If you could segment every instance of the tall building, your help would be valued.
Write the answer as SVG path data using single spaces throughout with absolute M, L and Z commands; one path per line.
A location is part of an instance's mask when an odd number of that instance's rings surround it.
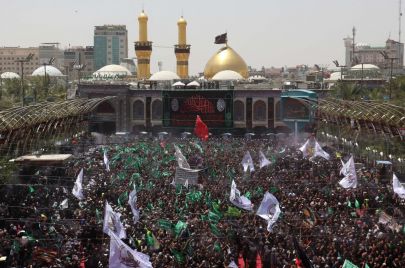
M 175 47 L 175 53 L 177 61 L 177 74 L 180 78 L 185 79 L 183 78 L 188 78 L 189 58 L 190 52 L 190 45 L 187 44 L 187 35 L 186 37 L 187 31 L 186 32 L 187 23 L 186 21 L 182 16 L 177 23 L 178 25 L 178 43 Z
M 63 70 L 64 62 L 64 52 L 63 50 L 59 48 L 59 43 L 43 43 L 39 46 L 38 50 L 39 56 L 39 64 L 49 63 L 50 59 L 54 58 L 53 66 L 60 70 Z
M 152 51 L 152 42 L 148 40 L 148 30 L 147 28 L 148 16 L 142 11 L 138 18 L 139 26 L 139 37 L 137 42 L 135 42 L 135 51 L 138 61 L 138 71 L 137 76 L 139 80 L 146 79 L 150 78 L 150 59 Z
M 105 25 L 103 26 L 95 26 L 94 35 L 94 69 L 98 70 L 106 65 L 115 64 L 119 65 L 122 59 L 128 58 L 128 35 L 127 30 L 125 25 Z
M 390 60 L 384 58 L 381 52 L 387 53 L 388 58 L 393 58 L 393 67 L 396 69 L 402 69 L 404 64 L 404 44 L 390 39 L 386 40 L 385 46 L 370 46 L 369 44 L 361 43 L 356 43 L 353 47 L 353 38 L 349 37 L 344 39 L 345 51 L 345 66 L 351 67 L 359 63 L 372 64 L 377 66 L 383 69 L 390 67 Z
M 64 66 L 65 74 L 69 76 L 69 80 L 78 80 L 78 71 L 74 70 L 74 65 L 84 65 L 83 70 L 81 70 L 81 77 L 86 76 L 90 76 L 95 71 L 94 64 L 94 46 L 87 46 L 85 47 L 73 47 L 68 49 L 64 51 Z
M 38 47 L 23 48 L 17 47 L 0 47 L 0 73 L 9 72 L 13 72 L 21 75 L 21 64 L 15 61 L 25 59 L 30 53 L 35 54 L 30 62 L 24 63 L 24 76 L 31 75 L 34 70 L 40 66 L 39 57 L 39 51 Z

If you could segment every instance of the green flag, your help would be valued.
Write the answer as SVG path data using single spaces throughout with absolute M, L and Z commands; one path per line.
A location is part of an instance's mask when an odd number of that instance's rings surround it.
M 212 224 L 211 222 L 210 227 L 211 231 L 214 235 L 218 237 L 222 235 L 221 234 L 216 224 Z
M 368 264 L 366 263 L 364 268 L 370 268 Z
M 213 206 L 212 205 L 211 193 L 206 191 L 205 194 L 205 204 L 209 207 Z
M 133 173 L 131 177 L 131 181 L 132 180 L 138 181 L 136 180 L 140 179 L 140 177 L 141 177 L 139 173 Z
M 251 198 L 251 193 L 249 191 L 245 193 L 245 197 L 250 200 Z
M 355 202 L 355 206 L 356 208 L 360 208 L 360 203 L 356 198 Z
M 211 223 L 212 222 L 218 223 L 221 218 L 220 216 L 215 213 L 211 211 L 209 211 L 208 214 L 208 219 Z
M 159 220 L 158 221 L 158 226 L 163 229 L 167 231 L 172 231 L 173 227 L 173 225 L 169 220 L 161 219 Z
M 182 232 L 182 231 L 186 229 L 187 228 L 187 224 L 185 222 L 179 221 L 178 221 L 174 228 L 174 232 L 177 238 Z
M 240 217 L 241 215 L 241 211 L 238 209 L 234 207 L 228 206 L 228 210 L 225 213 L 226 216 L 229 217 Z
M 97 223 L 102 223 L 103 219 L 102 221 L 102 215 L 100 211 L 96 208 L 96 215 Z
M 346 259 L 343 264 L 342 268 L 359 268 L 359 267 L 353 264 L 353 263 Z
M 214 246 L 214 250 L 217 252 L 221 252 L 221 245 L 217 242 L 215 242 Z
M 173 249 L 171 251 L 174 257 L 176 262 L 180 264 L 182 264 L 186 261 L 185 260 L 184 254 L 177 250 Z
M 29 194 L 31 194 L 35 192 L 35 190 L 31 185 L 29 186 L 28 187 Z
M 212 203 L 212 208 L 214 213 L 215 213 L 220 217 L 222 217 L 222 215 L 220 211 L 220 202 L 218 199 L 217 201 Z
M 347 204 L 349 208 L 352 208 L 352 205 L 350 199 Z
M 150 230 L 147 230 L 146 237 L 146 244 L 150 247 L 156 250 L 160 248 L 160 244 L 159 243 L 153 234 Z
M 273 194 L 277 192 L 278 192 L 278 188 L 274 186 L 270 188 L 270 192 Z
M 118 197 L 118 204 L 121 208 L 128 200 L 128 193 L 127 191 L 123 193 Z

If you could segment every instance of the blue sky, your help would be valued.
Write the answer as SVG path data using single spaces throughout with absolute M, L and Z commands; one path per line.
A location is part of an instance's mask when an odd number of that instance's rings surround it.
M 177 20 L 182 13 L 188 22 L 188 43 L 192 45 L 190 60 L 190 73 L 194 74 L 203 70 L 206 62 L 221 47 L 213 44 L 215 35 L 228 31 L 229 44 L 253 67 L 269 66 L 293 66 L 299 64 L 316 64 L 332 66 L 333 58 L 344 63 L 344 53 L 343 38 L 350 34 L 353 26 L 357 28 L 357 40 L 374 45 L 383 45 L 388 37 L 398 40 L 398 0 L 221 0 L 91 0 L 0 0 L 0 46 L 36 46 L 42 42 L 60 42 L 62 47 L 82 45 L 93 45 L 93 30 L 95 25 L 112 24 L 126 24 L 129 34 L 129 55 L 134 56 L 133 42 L 137 39 L 138 31 L 137 17 L 143 6 L 149 17 L 149 39 L 159 46 L 173 46 L 177 41 Z M 175 70 L 175 56 L 172 48 L 154 48 L 151 61 L 152 71 L 157 71 L 157 61 L 163 61 L 163 69 Z

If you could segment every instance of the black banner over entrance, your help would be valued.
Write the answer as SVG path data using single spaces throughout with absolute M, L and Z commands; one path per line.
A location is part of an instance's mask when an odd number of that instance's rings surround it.
M 163 91 L 163 127 L 194 127 L 196 118 L 196 115 L 200 115 L 201 119 L 206 123 L 209 128 L 233 128 L 233 90 L 185 90 L 173 90 Z

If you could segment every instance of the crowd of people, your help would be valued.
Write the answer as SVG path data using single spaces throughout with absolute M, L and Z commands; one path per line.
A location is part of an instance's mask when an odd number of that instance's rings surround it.
M 259 139 L 228 138 L 211 138 L 203 143 L 196 138 L 161 140 L 156 138 L 138 140 L 125 144 L 94 146 L 84 153 L 76 156 L 68 163 L 64 176 L 49 176 L 43 168 L 30 178 L 28 184 L 12 183 L 2 185 L 0 191 L 0 257 L 2 267 L 109 267 L 110 237 L 103 233 L 103 217 L 106 200 L 119 213 L 127 235 L 123 242 L 132 248 L 149 256 L 153 267 L 228 267 L 231 263 L 235 267 L 304 267 L 303 254 L 311 261 L 314 267 L 342 267 L 346 259 L 360 267 L 405 267 L 405 202 L 394 193 L 390 182 L 381 180 L 378 170 L 365 166 L 357 169 L 358 183 L 357 189 L 345 189 L 339 186 L 341 162 L 340 156 L 345 160 L 349 156 L 337 154 L 330 148 L 331 160 L 319 158 L 307 159 L 293 143 Z M 178 145 L 192 167 L 200 169 L 197 185 L 176 185 L 174 180 L 177 166 L 174 144 Z M 267 222 L 255 214 L 266 192 L 272 193 L 279 201 L 281 214 L 270 232 L 266 230 Z M 237 208 L 228 200 L 233 180 L 241 192 L 254 205 L 253 212 Z M 135 188 L 137 192 L 137 206 L 140 212 L 139 222 L 134 222 L 131 208 L 128 204 L 128 195 Z M 83 168 L 83 200 L 78 200 L 72 193 L 73 183 Z M 255 163 L 255 172 L 244 171 L 240 161 L 248 150 Z M 271 161 L 270 165 L 259 169 L 258 163 L 260 150 Z M 103 159 L 104 151 L 108 157 L 110 167 L 108 171 Z

